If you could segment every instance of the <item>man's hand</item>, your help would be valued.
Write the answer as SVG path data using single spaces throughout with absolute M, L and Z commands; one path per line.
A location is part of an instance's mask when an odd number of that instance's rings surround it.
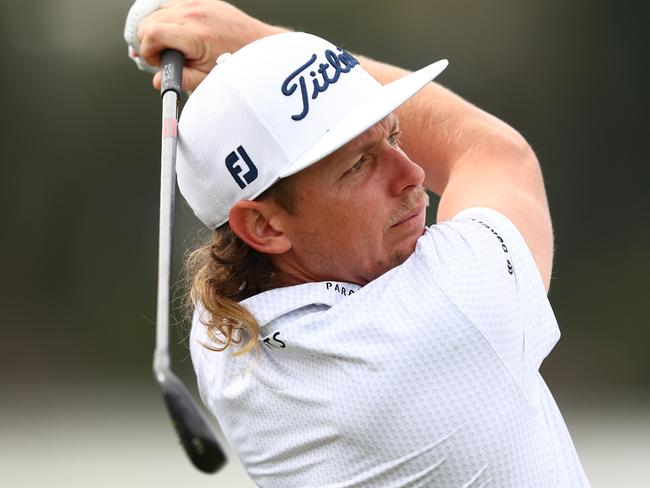
M 214 66 L 219 55 L 226 52 L 234 52 L 254 40 L 284 31 L 284 29 L 266 24 L 250 16 L 226 2 L 213 0 L 178 0 L 162 4 L 159 10 L 155 11 L 140 22 L 137 33 L 140 49 L 136 55 L 152 66 L 160 66 L 160 59 L 162 51 L 169 48 L 178 50 L 185 55 L 185 66 L 183 70 L 183 90 L 191 91 L 201 82 Z M 160 71 L 154 75 L 153 82 L 155 88 L 160 90 Z

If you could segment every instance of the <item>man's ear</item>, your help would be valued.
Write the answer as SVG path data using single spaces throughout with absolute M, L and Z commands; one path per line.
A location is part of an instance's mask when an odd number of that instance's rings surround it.
M 234 233 L 251 248 L 266 254 L 281 254 L 291 249 L 291 243 L 288 237 L 283 231 L 282 220 L 279 209 L 269 201 L 258 201 L 244 200 L 235 203 L 229 213 L 229 224 Z

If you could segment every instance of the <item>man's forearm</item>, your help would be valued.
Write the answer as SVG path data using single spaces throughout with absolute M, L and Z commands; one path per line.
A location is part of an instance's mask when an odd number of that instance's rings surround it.
M 515 130 L 502 121 L 478 108 L 439 84 L 432 82 L 397 110 L 402 131 L 401 138 L 403 148 L 412 159 L 423 167 L 426 173 L 425 185 L 430 190 L 439 195 L 443 193 L 454 167 L 467 156 L 477 159 L 493 160 L 494 152 L 512 152 L 513 157 L 527 148 L 527 143 Z M 360 56 L 361 65 L 383 84 L 399 79 L 406 74 L 406 70 Z M 481 158 L 482 152 L 491 157 Z

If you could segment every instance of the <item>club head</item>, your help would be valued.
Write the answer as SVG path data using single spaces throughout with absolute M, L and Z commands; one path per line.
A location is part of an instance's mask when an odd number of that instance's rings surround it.
M 185 451 L 196 468 L 206 473 L 215 473 L 225 464 L 226 458 L 210 426 L 191 395 L 185 385 L 168 369 L 166 372 L 156 371 L 155 375 L 171 418 Z

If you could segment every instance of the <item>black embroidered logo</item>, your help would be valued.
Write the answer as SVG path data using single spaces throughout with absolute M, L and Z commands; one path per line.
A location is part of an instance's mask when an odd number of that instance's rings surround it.
M 232 152 L 226 157 L 225 164 L 228 170 L 241 189 L 243 189 L 257 178 L 258 174 L 257 168 L 241 145 L 236 150 Z
M 263 343 L 270 349 L 281 349 L 286 348 L 286 343 L 279 339 L 280 331 L 273 333 L 272 337 L 267 337 L 263 339 Z
M 502 237 L 493 229 L 487 224 L 479 220 L 475 219 L 471 219 L 491 231 L 491 232 L 497 239 L 500 243 L 503 251 L 507 256 L 509 253 L 508 249 Z M 508 256 L 506 259 L 507 270 L 510 275 L 514 275 L 514 266 Z

